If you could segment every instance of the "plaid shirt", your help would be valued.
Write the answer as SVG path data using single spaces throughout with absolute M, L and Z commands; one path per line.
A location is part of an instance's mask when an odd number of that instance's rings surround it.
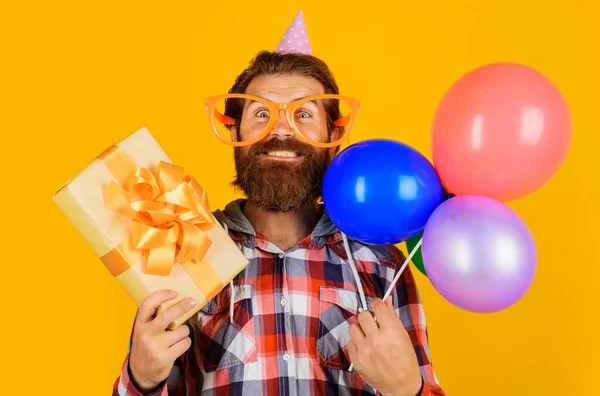
M 346 347 L 350 339 L 348 326 L 355 322 L 360 304 L 358 289 L 348 262 L 341 234 L 325 213 L 310 236 L 284 252 L 254 231 L 249 221 L 242 212 L 243 199 L 228 204 L 224 211 L 215 211 L 217 219 L 228 226 L 231 237 L 249 260 L 249 264 L 234 280 L 235 293 L 233 322 L 229 322 L 231 287 L 226 287 L 187 323 L 192 331 L 192 346 L 176 362 L 168 379 L 153 395 L 172 396 L 211 395 L 284 395 L 294 396 L 375 394 L 375 390 L 363 381 L 356 371 L 349 372 L 350 363 Z M 436 378 L 429 355 L 428 338 L 423 309 L 412 274 L 407 266 L 392 294 L 393 303 L 413 343 L 423 379 L 422 396 L 445 395 Z M 404 260 L 402 253 L 393 246 L 368 246 L 350 239 L 350 246 L 368 303 L 374 297 L 381 298 Z M 113 396 L 143 396 L 131 381 L 126 358 L 114 386 Z

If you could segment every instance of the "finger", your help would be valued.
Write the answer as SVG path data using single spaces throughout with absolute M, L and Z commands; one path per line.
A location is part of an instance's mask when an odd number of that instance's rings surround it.
M 358 322 L 360 325 L 362 330 L 367 337 L 372 336 L 378 333 L 379 329 L 377 323 L 376 323 L 372 313 L 368 310 L 364 310 L 358 314 Z
M 366 337 L 359 324 L 355 323 L 354 323 L 349 326 L 349 332 L 351 339 L 355 343 L 358 348 L 360 348 L 367 342 Z
M 394 306 L 393 305 L 392 297 L 390 296 L 388 296 L 385 301 L 385 303 L 390 309 L 395 310 Z
M 355 343 L 351 340 L 350 340 L 347 345 L 348 354 L 350 359 L 350 362 L 353 363 L 356 361 L 356 357 L 358 352 L 358 349 Z
M 381 328 L 388 328 L 394 326 L 394 322 L 399 319 L 398 318 L 394 310 L 380 299 L 375 297 L 371 302 L 371 306 L 374 314 Z
M 165 350 L 171 347 L 181 340 L 189 336 L 191 331 L 187 325 L 183 325 L 175 330 L 166 332 L 161 335 L 159 341 Z
M 397 317 L 398 317 L 398 313 L 397 313 L 395 308 L 393 304 L 392 297 L 390 296 L 388 296 L 385 301 L 385 305 L 389 308 L 392 313 L 392 316 Z
M 186 298 L 170 307 L 158 315 L 156 317 L 152 322 L 152 326 L 156 332 L 160 332 L 165 331 L 168 326 L 174 321 L 178 318 L 182 316 L 196 306 L 196 302 L 190 298 Z
M 165 290 L 161 290 L 151 294 L 144 299 L 141 303 L 139 307 L 136 322 L 145 323 L 150 322 L 153 318 L 156 310 L 159 306 L 168 301 L 174 299 L 177 295 L 175 291 Z
M 175 360 L 183 354 L 190 348 L 191 344 L 191 338 L 189 337 L 185 337 L 170 347 L 167 351 L 173 361 Z

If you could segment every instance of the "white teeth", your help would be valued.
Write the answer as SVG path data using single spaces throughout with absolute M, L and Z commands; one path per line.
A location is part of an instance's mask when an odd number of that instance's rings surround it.
M 295 152 L 283 151 L 272 151 L 267 153 L 267 155 L 271 156 L 282 157 L 288 157 L 293 158 L 298 156 Z

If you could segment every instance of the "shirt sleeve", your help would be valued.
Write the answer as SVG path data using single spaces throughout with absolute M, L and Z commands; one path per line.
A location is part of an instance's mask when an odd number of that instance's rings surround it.
M 395 308 L 409 335 L 415 350 L 423 380 L 423 385 L 419 396 L 445 396 L 446 394 L 440 385 L 436 375 L 434 371 L 429 350 L 427 325 L 423 307 L 415 281 L 411 271 L 410 266 L 407 266 L 400 277 L 391 294 Z M 394 246 L 389 247 L 391 253 L 394 259 L 397 270 L 404 264 L 405 258 L 404 254 Z
M 155 390 L 149 393 L 144 393 L 138 389 L 133 381 L 132 381 L 129 370 L 129 354 L 122 365 L 120 374 L 114 384 L 112 396 L 154 396 L 158 395 L 165 396 L 170 395 L 166 386 L 166 380 Z

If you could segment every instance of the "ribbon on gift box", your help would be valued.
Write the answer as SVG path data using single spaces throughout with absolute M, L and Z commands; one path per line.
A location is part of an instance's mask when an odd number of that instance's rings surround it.
M 121 244 L 100 258 L 104 264 L 114 276 L 118 276 L 130 268 L 132 264 L 142 259 L 144 273 L 151 275 L 168 276 L 175 262 L 179 262 L 189 274 L 201 291 L 206 295 L 212 295 L 223 286 L 218 275 L 204 258 L 211 245 L 211 240 L 203 233 L 216 226 L 211 212 L 206 193 L 193 177 L 185 175 L 182 167 L 163 161 L 159 162 L 154 173 L 147 169 L 137 166 L 129 156 L 118 146 L 112 146 L 98 157 L 118 182 L 111 181 L 104 189 L 104 201 L 105 207 L 131 219 L 131 231 Z

